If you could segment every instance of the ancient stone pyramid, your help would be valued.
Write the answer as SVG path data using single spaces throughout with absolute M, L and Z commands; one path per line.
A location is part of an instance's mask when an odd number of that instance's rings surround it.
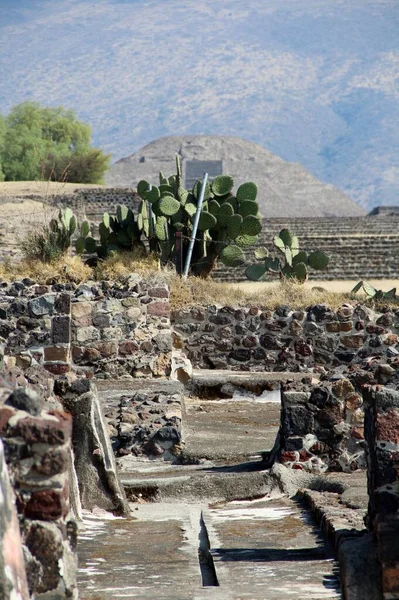
M 180 154 L 187 183 L 192 183 L 193 173 L 197 172 L 201 177 L 204 167 L 213 175 L 219 172 L 231 174 L 238 185 L 245 181 L 251 180 L 258 183 L 261 212 L 264 217 L 293 217 L 358 216 L 365 214 L 365 210 L 342 192 L 330 184 L 324 184 L 311 175 L 298 163 L 288 163 L 257 144 L 236 137 L 200 135 L 196 136 L 174 136 L 164 137 L 152 142 L 130 156 L 121 159 L 112 165 L 106 177 L 106 184 L 113 187 L 126 186 L 135 187 L 142 178 L 154 183 L 158 182 L 158 173 L 162 170 L 167 176 L 175 172 L 174 158 L 176 153 Z

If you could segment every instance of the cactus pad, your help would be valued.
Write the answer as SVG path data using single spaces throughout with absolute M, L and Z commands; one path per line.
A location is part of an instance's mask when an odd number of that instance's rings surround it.
M 192 189 L 192 193 L 197 200 L 200 196 L 200 194 L 202 186 L 202 180 L 198 180 L 194 185 Z M 207 181 L 204 194 L 204 200 L 208 200 L 211 196 L 211 187 L 209 183 Z
M 300 262 L 295 265 L 293 273 L 294 273 L 294 277 L 300 282 L 302 283 L 306 280 L 308 275 L 307 270 L 306 264 L 302 262 Z
M 194 215 L 196 212 L 196 207 L 193 203 L 189 202 L 187 202 L 184 207 L 184 209 L 190 217 L 194 216 Z
M 247 182 L 240 185 L 238 189 L 236 194 L 237 198 L 240 202 L 247 200 L 255 201 L 257 196 L 258 189 L 256 184 L 252 182 Z
M 159 241 L 165 241 L 167 238 L 166 226 L 167 222 L 166 218 L 162 216 L 160 216 L 157 220 L 155 226 L 155 234 Z
M 215 200 L 211 200 L 208 204 L 208 211 L 215 216 L 217 216 L 218 211 L 220 207 L 220 206 L 219 202 Z
M 215 178 L 212 183 L 211 187 L 212 191 L 215 196 L 223 196 L 231 192 L 234 184 L 234 181 L 232 177 L 227 175 L 220 175 Z
M 265 260 L 269 255 L 268 249 L 264 247 L 260 247 L 256 249 L 254 253 L 256 260 Z
M 87 237 L 90 232 L 90 226 L 88 222 L 89 221 L 84 221 L 81 225 L 81 236 L 85 238 L 86 237 Z
M 148 190 L 149 190 L 150 186 L 149 182 L 148 182 L 145 180 L 140 180 L 137 186 L 137 191 L 140 197 L 144 199 L 145 199 L 145 195 Z
M 170 196 L 165 196 L 160 199 L 159 204 L 159 208 L 162 214 L 166 216 L 171 216 L 177 213 L 180 209 L 180 205 L 179 201 L 174 198 Z
M 293 236 L 289 230 L 288 229 L 284 229 L 280 231 L 279 236 L 279 237 L 283 242 L 285 246 L 291 247 L 293 242 Z
M 117 218 L 119 223 L 122 223 L 127 220 L 128 216 L 128 207 L 124 205 L 118 205 L 116 210 Z
M 318 270 L 324 270 L 327 266 L 329 262 L 329 258 L 324 252 L 317 250 L 309 255 L 308 259 L 308 263 L 313 269 Z
M 78 255 L 83 254 L 85 250 L 85 238 L 83 237 L 79 237 L 76 241 L 75 248 L 76 246 L 76 251 Z
M 228 221 L 234 214 L 234 209 L 232 205 L 226 202 L 222 204 L 221 204 L 216 216 L 217 217 L 217 221 L 220 226 L 226 226 Z
M 95 239 L 91 237 L 87 237 L 85 240 L 85 249 L 87 253 L 91 254 L 96 253 L 97 249 L 97 243 Z
M 258 205 L 256 202 L 249 200 L 245 200 L 240 203 L 239 209 L 238 207 L 238 212 L 241 216 L 245 217 L 250 215 L 255 216 L 258 214 Z
M 227 245 L 222 251 L 220 255 L 221 262 L 227 266 L 235 267 L 240 265 L 245 262 L 245 258 L 244 254 L 242 250 L 239 246 L 235 245 Z
M 244 217 L 241 229 L 241 234 L 254 236 L 260 234 L 262 227 L 260 219 L 252 215 Z
M 243 247 L 253 245 L 257 243 L 258 241 L 258 235 L 253 236 L 249 235 L 241 235 L 236 238 L 235 243 L 238 245 Z
M 215 226 L 217 222 L 216 217 L 211 214 L 207 212 L 202 211 L 199 219 L 198 228 L 201 231 L 203 231 L 211 229 Z
M 158 201 L 161 195 L 160 192 L 159 188 L 157 186 L 153 186 L 152 188 L 145 192 L 145 199 L 151 203 L 152 204 L 157 201 Z
M 227 222 L 227 232 L 230 239 L 233 240 L 238 237 L 240 233 L 243 220 L 241 216 L 242 215 L 235 214 L 230 217 L 229 218 Z
M 265 265 L 263 264 L 253 264 L 255 265 L 251 265 L 245 270 L 245 274 L 248 279 L 252 281 L 262 281 L 266 279 L 267 270 Z

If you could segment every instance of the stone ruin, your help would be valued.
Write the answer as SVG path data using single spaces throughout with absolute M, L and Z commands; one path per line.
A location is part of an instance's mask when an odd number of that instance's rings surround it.
M 274 448 L 265 459 L 265 469 L 277 464 L 295 472 L 318 475 L 328 473 L 367 470 L 369 502 L 367 525 L 375 537 L 384 599 L 399 597 L 399 559 L 397 540 L 399 517 L 399 344 L 399 311 L 376 312 L 364 305 L 345 305 L 335 311 L 322 304 L 300 311 L 286 305 L 269 312 L 259 307 L 244 308 L 209 306 L 170 311 L 168 286 L 163 282 L 132 276 L 123 283 L 95 283 L 40 286 L 29 280 L 0 285 L 0 327 L 7 378 L 2 382 L 0 404 L 0 472 L 2 508 L 1 515 L 0 590 L 3 598 L 49 598 L 76 598 L 76 538 L 81 509 L 95 510 L 96 506 L 122 516 L 129 515 L 129 505 L 117 475 L 114 452 L 120 461 L 131 456 L 184 463 L 184 443 L 182 427 L 182 384 L 167 379 L 184 375 L 189 387 L 190 364 L 198 370 L 211 369 L 220 374 L 220 390 L 229 398 L 235 391 L 223 384 L 225 372 L 252 374 L 254 393 L 261 393 L 266 387 L 256 383 L 256 374 L 275 372 L 276 378 L 267 385 L 270 390 L 281 386 L 281 415 L 279 431 Z M 106 385 L 109 380 L 119 380 L 112 394 L 108 394 Z

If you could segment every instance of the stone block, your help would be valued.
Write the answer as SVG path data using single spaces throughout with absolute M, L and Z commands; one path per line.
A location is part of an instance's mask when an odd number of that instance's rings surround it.
M 68 468 L 69 454 L 66 447 L 50 447 L 41 457 L 40 462 L 33 465 L 32 470 L 41 475 L 46 475 L 48 478 L 66 472 Z
M 170 304 L 168 301 L 162 302 L 164 301 L 155 301 L 147 305 L 147 314 L 152 316 L 159 317 L 168 317 L 170 314 Z M 225 317 L 230 324 L 231 318 Z M 218 323 L 221 324 L 226 324 L 224 323 Z
M 18 354 L 20 355 L 16 355 L 16 366 L 24 370 L 30 367 L 32 362 L 32 357 L 28 354 Z
M 156 286 L 149 289 L 148 290 L 148 295 L 154 298 L 169 298 L 169 290 L 167 285 L 165 284 L 160 284 Z
M 54 306 L 54 311 L 57 313 L 65 315 L 69 315 L 71 311 L 71 295 L 66 293 L 61 293 L 56 296 Z
M 260 336 L 259 341 L 260 345 L 264 348 L 268 350 L 280 350 L 283 346 L 282 342 L 275 336 L 264 334 Z
M 139 307 L 133 306 L 127 309 L 126 316 L 129 321 L 135 321 L 141 317 L 142 313 L 141 308 Z
M 94 303 L 94 307 L 93 312 L 96 313 L 105 313 L 113 315 L 125 311 L 122 305 L 121 300 L 114 298 L 109 298 L 107 299 L 101 300 Z
M 354 393 L 345 397 L 345 409 L 348 410 L 353 411 L 361 407 L 363 403 L 363 400 L 361 395 L 356 393 Z
M 71 340 L 71 320 L 69 316 L 54 316 L 52 320 L 51 334 L 52 344 L 69 344 Z
M 163 377 L 170 374 L 171 370 L 171 354 L 164 354 L 160 353 L 155 359 L 151 361 L 150 367 L 152 372 L 154 376 L 159 377 Z
M 292 407 L 286 407 L 282 409 L 282 430 L 284 438 L 292 436 L 302 436 L 313 432 L 314 428 L 314 418 L 313 413 L 303 406 L 296 406 Z
M 70 358 L 70 353 L 68 344 L 65 346 L 49 346 L 44 348 L 44 360 L 52 362 L 69 362 Z
M 5 402 L 5 405 L 11 406 L 18 410 L 27 412 L 34 416 L 39 415 L 43 407 L 43 400 L 35 391 L 28 388 L 18 387 L 11 393 Z
M 117 356 L 118 352 L 118 342 L 114 341 L 107 341 L 105 342 L 96 344 L 96 348 L 100 353 L 102 358 L 108 358 L 113 356 Z
M 54 375 L 62 375 L 67 373 L 72 370 L 71 369 L 71 365 L 68 363 L 56 363 L 48 362 L 43 365 L 46 370 Z
M 239 362 L 246 362 L 250 361 L 251 357 L 251 349 L 239 348 L 229 353 L 229 359 Z
M 98 328 L 103 329 L 109 327 L 111 319 L 110 320 L 110 315 L 101 313 L 98 313 L 93 316 L 92 321 L 93 325 Z
M 101 336 L 99 330 L 92 326 L 87 327 L 79 327 L 76 332 L 76 341 L 81 343 L 95 341 L 99 341 Z
M 384 442 L 390 442 L 394 444 L 399 444 L 399 410 L 395 409 L 391 409 L 383 413 L 377 413 L 376 420 L 376 440 Z
M 328 332 L 335 333 L 341 331 L 341 323 L 337 321 L 335 322 L 330 322 L 326 324 L 326 329 Z
M 53 445 L 64 444 L 70 439 L 72 430 L 72 418 L 70 414 L 60 411 L 52 411 L 52 413 L 48 418 L 42 417 L 28 417 L 19 420 L 12 429 L 12 435 L 16 435 L 22 437 L 27 444 L 41 443 Z
M 54 309 L 55 299 L 55 294 L 48 294 L 34 298 L 28 302 L 29 312 L 30 310 L 31 315 L 36 316 L 41 316 L 52 313 Z
M 382 569 L 382 585 L 384 598 L 388 600 L 394 600 L 395 598 L 399 598 L 399 565 L 389 566 L 384 565 Z
M 117 340 L 119 341 L 123 336 L 122 329 L 119 327 L 106 327 L 108 328 L 104 328 L 101 332 L 101 337 L 102 339 L 107 341 L 112 340 Z
M 49 489 L 32 492 L 30 498 L 27 502 L 19 495 L 17 497 L 17 504 L 18 512 L 29 519 L 45 521 L 53 521 L 66 517 L 69 511 L 69 486 L 67 481 L 64 489 L 59 491 Z
M 76 319 L 81 319 L 81 318 L 86 316 L 91 315 L 92 309 L 92 303 L 87 301 L 83 301 L 79 302 L 73 302 L 71 306 L 71 312 L 72 318 L 75 322 Z
M 120 343 L 119 346 L 119 354 L 122 356 L 133 355 L 137 353 L 139 347 L 137 343 L 133 340 L 127 340 L 125 341 Z M 152 346 L 151 344 L 151 348 L 152 350 Z
M 0 436 L 4 436 L 6 433 L 9 419 L 15 414 L 15 409 L 11 407 L 5 406 L 1 406 L 0 409 Z
M 349 348 L 353 348 L 357 349 L 362 347 L 363 346 L 365 342 L 365 338 L 363 334 L 353 334 L 351 335 L 347 335 L 341 336 L 340 341 L 345 347 Z

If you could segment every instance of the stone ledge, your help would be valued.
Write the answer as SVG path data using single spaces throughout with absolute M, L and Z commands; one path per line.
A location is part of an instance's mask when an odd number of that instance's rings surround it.
M 364 508 L 358 509 L 352 509 L 342 504 L 339 493 L 320 492 L 303 489 L 298 491 L 297 496 L 302 499 L 321 528 L 335 546 L 338 556 L 342 593 L 344 600 L 382 600 L 381 568 L 377 556 L 377 548 L 374 537 L 365 529 L 363 520 L 366 512 Z

